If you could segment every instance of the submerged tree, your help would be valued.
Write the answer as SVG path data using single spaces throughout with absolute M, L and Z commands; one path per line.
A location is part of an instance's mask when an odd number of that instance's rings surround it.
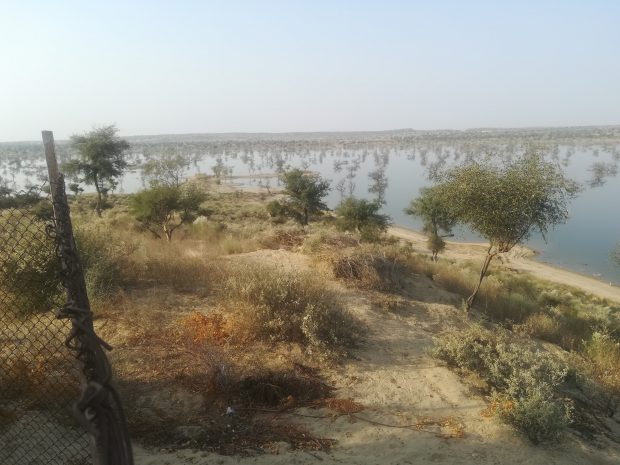
M 298 169 L 294 169 L 283 174 L 282 179 L 284 186 L 283 192 L 287 197 L 284 206 L 288 216 L 291 216 L 303 226 L 307 225 L 309 220 L 310 215 L 320 214 L 328 208 L 323 199 L 327 196 L 330 186 L 328 181 L 315 174 L 310 174 Z
M 420 196 L 411 202 L 409 207 L 404 212 L 409 215 L 421 218 L 423 222 L 423 231 L 427 236 L 428 239 L 427 244 L 432 253 L 432 257 L 433 261 L 437 261 L 439 253 L 443 251 L 445 247 L 445 243 L 444 238 L 452 236 L 451 232 L 456 223 L 456 219 L 441 196 L 440 191 L 436 188 L 422 188 L 420 191 Z
M 160 158 L 148 160 L 143 166 L 142 171 L 144 178 L 148 179 L 151 184 L 162 184 L 174 187 L 180 186 L 183 181 L 184 175 L 190 165 L 189 158 L 177 153 L 176 155 L 164 156 Z
M 124 155 L 130 144 L 116 135 L 118 129 L 113 125 L 95 129 L 83 135 L 75 135 L 71 137 L 71 147 L 77 151 L 78 159 L 72 160 L 65 164 L 65 170 L 68 174 L 76 176 L 80 181 L 88 185 L 94 185 L 97 193 L 97 201 L 95 209 L 98 216 L 101 216 L 102 202 L 102 196 L 106 195 L 108 191 L 115 188 L 118 181 L 127 165 Z
M 363 199 L 357 199 L 353 197 L 348 197 L 339 204 L 335 211 L 338 216 L 337 224 L 340 229 L 346 231 L 354 231 L 358 232 L 363 240 L 375 240 L 379 235 L 387 229 L 390 220 L 389 216 L 379 213 L 382 204 L 377 201 L 370 201 Z
M 473 304 L 492 259 L 499 254 L 510 251 L 514 246 L 527 240 L 533 232 L 538 232 L 545 238 L 549 228 L 565 222 L 568 218 L 567 204 L 578 192 L 577 184 L 564 176 L 562 171 L 556 164 L 545 161 L 540 154 L 528 154 L 499 166 L 488 162 L 483 164 L 476 162 L 454 168 L 438 176 L 439 183 L 436 187 L 444 205 L 458 221 L 478 233 L 489 241 L 489 247 L 476 286 L 466 302 L 468 311 Z
M 201 205 L 206 199 L 206 194 L 193 186 L 172 186 L 160 184 L 135 194 L 131 197 L 130 206 L 133 213 L 142 226 L 160 239 L 163 235 L 170 242 L 174 231 L 182 225 L 193 222 L 202 212 Z

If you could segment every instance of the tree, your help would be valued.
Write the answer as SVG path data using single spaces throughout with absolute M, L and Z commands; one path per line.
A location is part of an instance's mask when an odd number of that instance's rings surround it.
M 578 187 L 575 182 L 565 177 L 559 165 L 545 161 L 540 154 L 530 153 L 501 165 L 474 162 L 451 169 L 437 176 L 439 183 L 437 187 L 439 197 L 459 223 L 466 225 L 489 241 L 489 246 L 476 286 L 466 302 L 467 311 L 471 308 L 492 260 L 496 255 L 510 251 L 516 245 L 528 239 L 533 232 L 538 232 L 545 238 L 549 228 L 565 222 L 568 218 L 567 204 L 578 193 Z
M 612 253 L 612 258 L 619 266 L 620 264 L 620 244 L 619 242 L 616 246 L 615 250 Z
M 190 163 L 188 159 L 182 155 L 177 154 L 149 160 L 145 162 L 142 168 L 142 172 L 144 177 L 149 180 L 150 184 L 163 184 L 175 187 L 181 186 L 183 180 L 183 176 L 189 167 Z
M 340 229 L 344 231 L 354 231 L 359 232 L 363 240 L 375 240 L 380 233 L 385 232 L 388 226 L 390 219 L 387 215 L 380 214 L 381 204 L 379 201 L 370 201 L 363 199 L 357 199 L 353 197 L 348 197 L 339 204 L 335 211 L 338 216 L 337 224 Z
M 101 217 L 102 201 L 102 196 L 106 195 L 109 190 L 113 190 L 127 165 L 124 155 L 129 148 L 128 142 L 116 136 L 117 128 L 113 125 L 94 129 L 83 135 L 75 135 L 71 137 L 71 145 L 78 155 L 78 159 L 72 160 L 65 164 L 65 171 L 69 174 L 78 177 L 79 181 L 90 185 L 94 185 L 97 193 L 96 213 Z
M 456 220 L 443 200 L 440 196 L 440 191 L 436 188 L 421 188 L 419 197 L 411 202 L 409 207 L 404 212 L 409 215 L 421 218 L 423 222 L 423 231 L 428 237 L 428 246 L 432 253 L 432 257 L 433 261 L 437 261 L 439 253 L 445 249 L 445 242 L 442 238 L 452 236 L 451 232 L 456 223 Z
M 285 186 L 283 192 L 288 197 L 284 206 L 289 215 L 299 222 L 303 226 L 307 225 L 309 220 L 309 215 L 318 214 L 327 209 L 327 206 L 322 199 L 329 193 L 330 186 L 328 181 L 315 174 L 310 174 L 298 169 L 294 169 L 286 172 L 281 176 Z
M 160 184 L 135 194 L 131 197 L 130 207 L 137 220 L 148 230 L 158 238 L 162 238 L 161 231 L 169 242 L 175 230 L 182 225 L 193 222 L 203 211 L 200 206 L 206 199 L 206 194 L 193 186 L 172 186 Z
M 84 191 L 84 189 L 80 187 L 79 183 L 70 183 L 68 186 L 70 191 L 77 197 L 78 195 Z

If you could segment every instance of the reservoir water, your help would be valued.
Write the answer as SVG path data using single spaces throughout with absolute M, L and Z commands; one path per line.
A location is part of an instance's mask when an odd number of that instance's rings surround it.
M 526 146 L 510 140 L 496 140 L 491 143 L 434 140 L 421 143 L 395 139 L 357 136 L 349 140 L 300 137 L 291 134 L 288 140 L 279 140 L 242 138 L 197 140 L 181 136 L 167 136 L 163 139 L 130 139 L 132 146 L 130 161 L 132 167 L 120 182 L 116 191 L 130 193 L 144 188 L 147 182 L 142 175 L 141 167 L 148 159 L 181 155 L 187 162 L 184 176 L 200 173 L 212 175 L 214 166 L 222 167 L 229 178 L 222 181 L 236 184 L 241 188 L 245 186 L 265 185 L 276 186 L 277 178 L 260 176 L 292 168 L 311 170 L 330 180 L 332 187 L 327 204 L 333 209 L 344 196 L 352 194 L 358 197 L 371 199 L 381 195 L 384 202 L 384 212 L 390 215 L 394 224 L 416 229 L 421 227 L 420 221 L 405 215 L 404 210 L 421 188 L 432 184 L 429 178 L 430 170 L 444 168 L 475 157 L 482 152 L 496 157 L 517 156 Z M 610 256 L 620 240 L 620 182 L 617 177 L 620 160 L 620 143 L 583 143 L 569 141 L 541 144 L 538 149 L 564 169 L 567 175 L 581 184 L 582 190 L 569 207 L 570 219 L 550 232 L 545 242 L 539 235 L 533 235 L 527 245 L 537 251 L 539 260 L 620 285 L 620 266 Z M 0 178 L 4 184 L 17 187 L 33 184 L 45 173 L 39 144 L 14 144 L 4 143 L 0 145 Z M 458 229 L 454 240 L 480 240 L 467 230 Z M 69 156 L 67 148 L 61 143 L 58 150 L 61 159 Z

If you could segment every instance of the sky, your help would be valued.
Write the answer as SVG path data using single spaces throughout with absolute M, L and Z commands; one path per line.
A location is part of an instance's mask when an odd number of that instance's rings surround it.
M 0 141 L 38 140 L 42 129 L 53 130 L 59 140 L 104 124 L 117 124 L 121 135 L 223 132 L 357 131 L 407 128 L 442 129 L 620 124 L 620 2 L 614 0 L 562 1 L 440 1 L 352 0 L 260 1 L 56 0 L 50 1 L 0 0 Z

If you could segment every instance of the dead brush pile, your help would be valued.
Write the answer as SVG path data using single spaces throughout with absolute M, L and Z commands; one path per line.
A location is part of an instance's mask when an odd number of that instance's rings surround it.
M 259 241 L 260 245 L 268 249 L 282 249 L 291 250 L 299 248 L 304 242 L 306 235 L 305 231 L 297 228 L 293 229 L 277 229 L 271 234 L 265 236 Z
M 335 277 L 352 283 L 359 288 L 384 291 L 391 291 L 399 289 L 402 285 L 403 280 L 409 273 L 406 266 L 407 251 L 401 247 L 395 246 L 385 246 L 371 245 L 337 251 L 328 254 L 324 254 L 322 258 L 329 263 L 332 272 Z

